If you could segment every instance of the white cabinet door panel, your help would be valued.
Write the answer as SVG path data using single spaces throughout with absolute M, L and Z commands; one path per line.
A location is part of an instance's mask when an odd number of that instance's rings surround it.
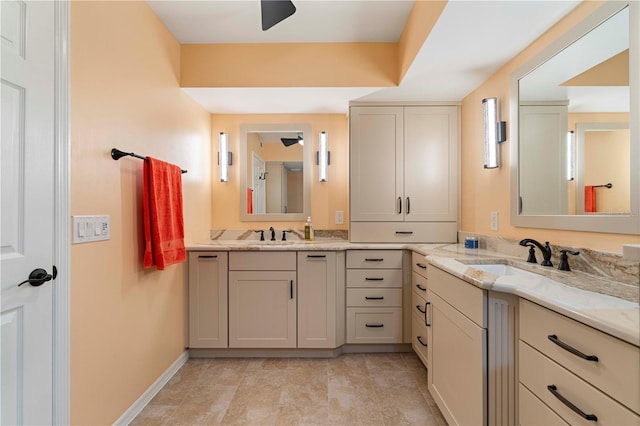
M 405 221 L 457 221 L 458 169 L 458 130 L 457 107 L 405 107 L 404 114 L 405 121 L 404 140 L 404 215 Z
M 296 348 L 296 271 L 230 271 L 229 276 L 229 348 Z
M 402 198 L 403 192 L 402 172 L 403 164 L 403 107 L 353 107 L 351 111 L 350 128 L 350 158 L 351 206 L 350 215 L 352 221 L 395 221 L 402 220 L 402 215 L 399 211 L 398 197 Z

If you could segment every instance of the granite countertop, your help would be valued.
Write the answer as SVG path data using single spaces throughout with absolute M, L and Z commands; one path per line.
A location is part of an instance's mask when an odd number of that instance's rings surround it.
M 566 272 L 526 262 L 522 259 L 489 250 L 464 248 L 462 244 L 431 244 L 353 243 L 343 240 L 327 238 L 308 242 L 300 240 L 281 242 L 249 240 L 213 240 L 205 243 L 189 245 L 187 249 L 191 251 L 213 250 L 234 251 L 338 251 L 358 249 L 399 249 L 410 250 L 422 254 L 430 264 L 454 275 L 472 285 L 488 290 L 510 293 L 534 302 L 640 347 L 640 308 L 637 289 L 576 271 Z M 526 271 L 519 275 L 497 275 L 474 268 L 473 264 L 503 264 Z

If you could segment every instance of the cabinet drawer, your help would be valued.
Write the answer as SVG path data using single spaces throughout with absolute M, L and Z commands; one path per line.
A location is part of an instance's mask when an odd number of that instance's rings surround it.
M 271 252 L 262 251 L 258 252 L 231 252 L 229 255 L 229 270 L 253 271 L 260 270 L 296 270 L 296 252 Z
M 416 252 L 412 252 L 412 271 L 420 275 L 425 279 L 427 278 L 427 262 L 424 255 Z
M 597 423 L 604 425 L 635 425 L 640 424 L 640 417 L 622 405 L 556 363 L 521 340 L 519 346 L 519 374 L 520 382 L 567 422 L 571 424 L 595 424 L 583 418 L 554 395 L 549 387 L 553 386 L 558 394 L 586 414 L 597 416 Z M 636 376 L 628 381 L 638 381 Z
M 463 314 L 484 329 L 487 323 L 487 301 L 483 290 L 435 267 L 431 265 L 429 267 L 429 290 L 438 295 Z
M 425 298 L 426 298 L 426 295 L 428 287 L 428 280 L 424 277 L 416 272 L 412 272 L 412 288 L 413 292 L 418 294 Z
M 566 422 L 528 390 L 525 386 L 519 383 L 519 391 L 518 395 L 519 403 L 519 415 L 518 424 L 521 426 L 537 426 L 541 425 L 550 426 L 554 426 L 569 425 Z
M 346 298 L 348 307 L 362 307 L 377 306 L 400 307 L 402 306 L 402 288 L 396 288 L 390 289 L 388 288 L 349 288 L 347 291 L 347 296 Z
M 420 297 L 414 293 L 414 298 L 412 299 L 412 303 L 411 308 L 412 314 L 420 318 L 423 324 L 428 323 L 430 313 L 428 312 L 430 304 L 427 304 L 426 300 Z
M 640 376 L 640 348 L 601 332 L 583 324 L 535 304 L 524 299 L 520 299 L 520 338 L 561 365 L 638 413 L 640 413 L 640 381 L 636 379 Z M 552 341 L 548 336 L 555 336 L 560 344 L 566 344 L 584 354 L 597 356 L 598 361 L 588 361 L 568 351 Z M 637 380 L 630 380 L 631 376 Z
M 396 343 L 402 343 L 402 308 L 347 308 L 347 343 L 368 343 L 373 344 Z
M 415 352 L 426 367 L 428 362 L 428 343 L 427 328 L 424 323 L 420 318 L 413 314 L 412 319 L 412 346 Z
M 363 269 L 352 269 L 347 271 L 347 287 L 402 287 L 403 279 L 402 269 L 375 269 L 371 270 Z
M 352 221 L 350 225 L 350 241 L 355 242 L 380 243 L 455 243 L 457 240 L 457 222 L 454 221 L 448 222 L 357 222 Z
M 347 268 L 386 269 L 402 268 L 402 250 L 349 250 L 347 253 Z

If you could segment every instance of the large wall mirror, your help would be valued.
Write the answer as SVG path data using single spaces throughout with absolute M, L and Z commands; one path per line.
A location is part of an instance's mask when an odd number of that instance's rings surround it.
M 304 221 L 310 215 L 311 149 L 312 144 L 310 124 L 286 123 L 284 124 L 244 124 L 240 126 L 240 186 L 245 195 L 241 197 L 240 215 L 242 221 Z
M 605 4 L 557 41 L 512 74 L 510 83 L 511 145 L 511 221 L 513 226 L 633 234 L 640 234 L 640 167 L 639 116 L 640 112 L 638 2 L 614 2 Z

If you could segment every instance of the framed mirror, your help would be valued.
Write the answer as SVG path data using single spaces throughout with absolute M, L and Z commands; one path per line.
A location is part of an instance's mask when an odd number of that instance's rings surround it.
M 510 106 L 511 222 L 512 226 L 630 234 L 640 234 L 640 105 L 639 32 L 638 27 L 639 15 L 637 2 L 607 2 L 575 27 L 512 74 L 510 82 Z
M 240 187 L 245 194 L 241 196 L 240 215 L 242 221 L 304 221 L 310 215 L 311 161 L 312 144 L 310 124 L 302 123 L 285 123 L 281 124 L 244 124 L 240 126 L 240 147 L 239 151 Z

